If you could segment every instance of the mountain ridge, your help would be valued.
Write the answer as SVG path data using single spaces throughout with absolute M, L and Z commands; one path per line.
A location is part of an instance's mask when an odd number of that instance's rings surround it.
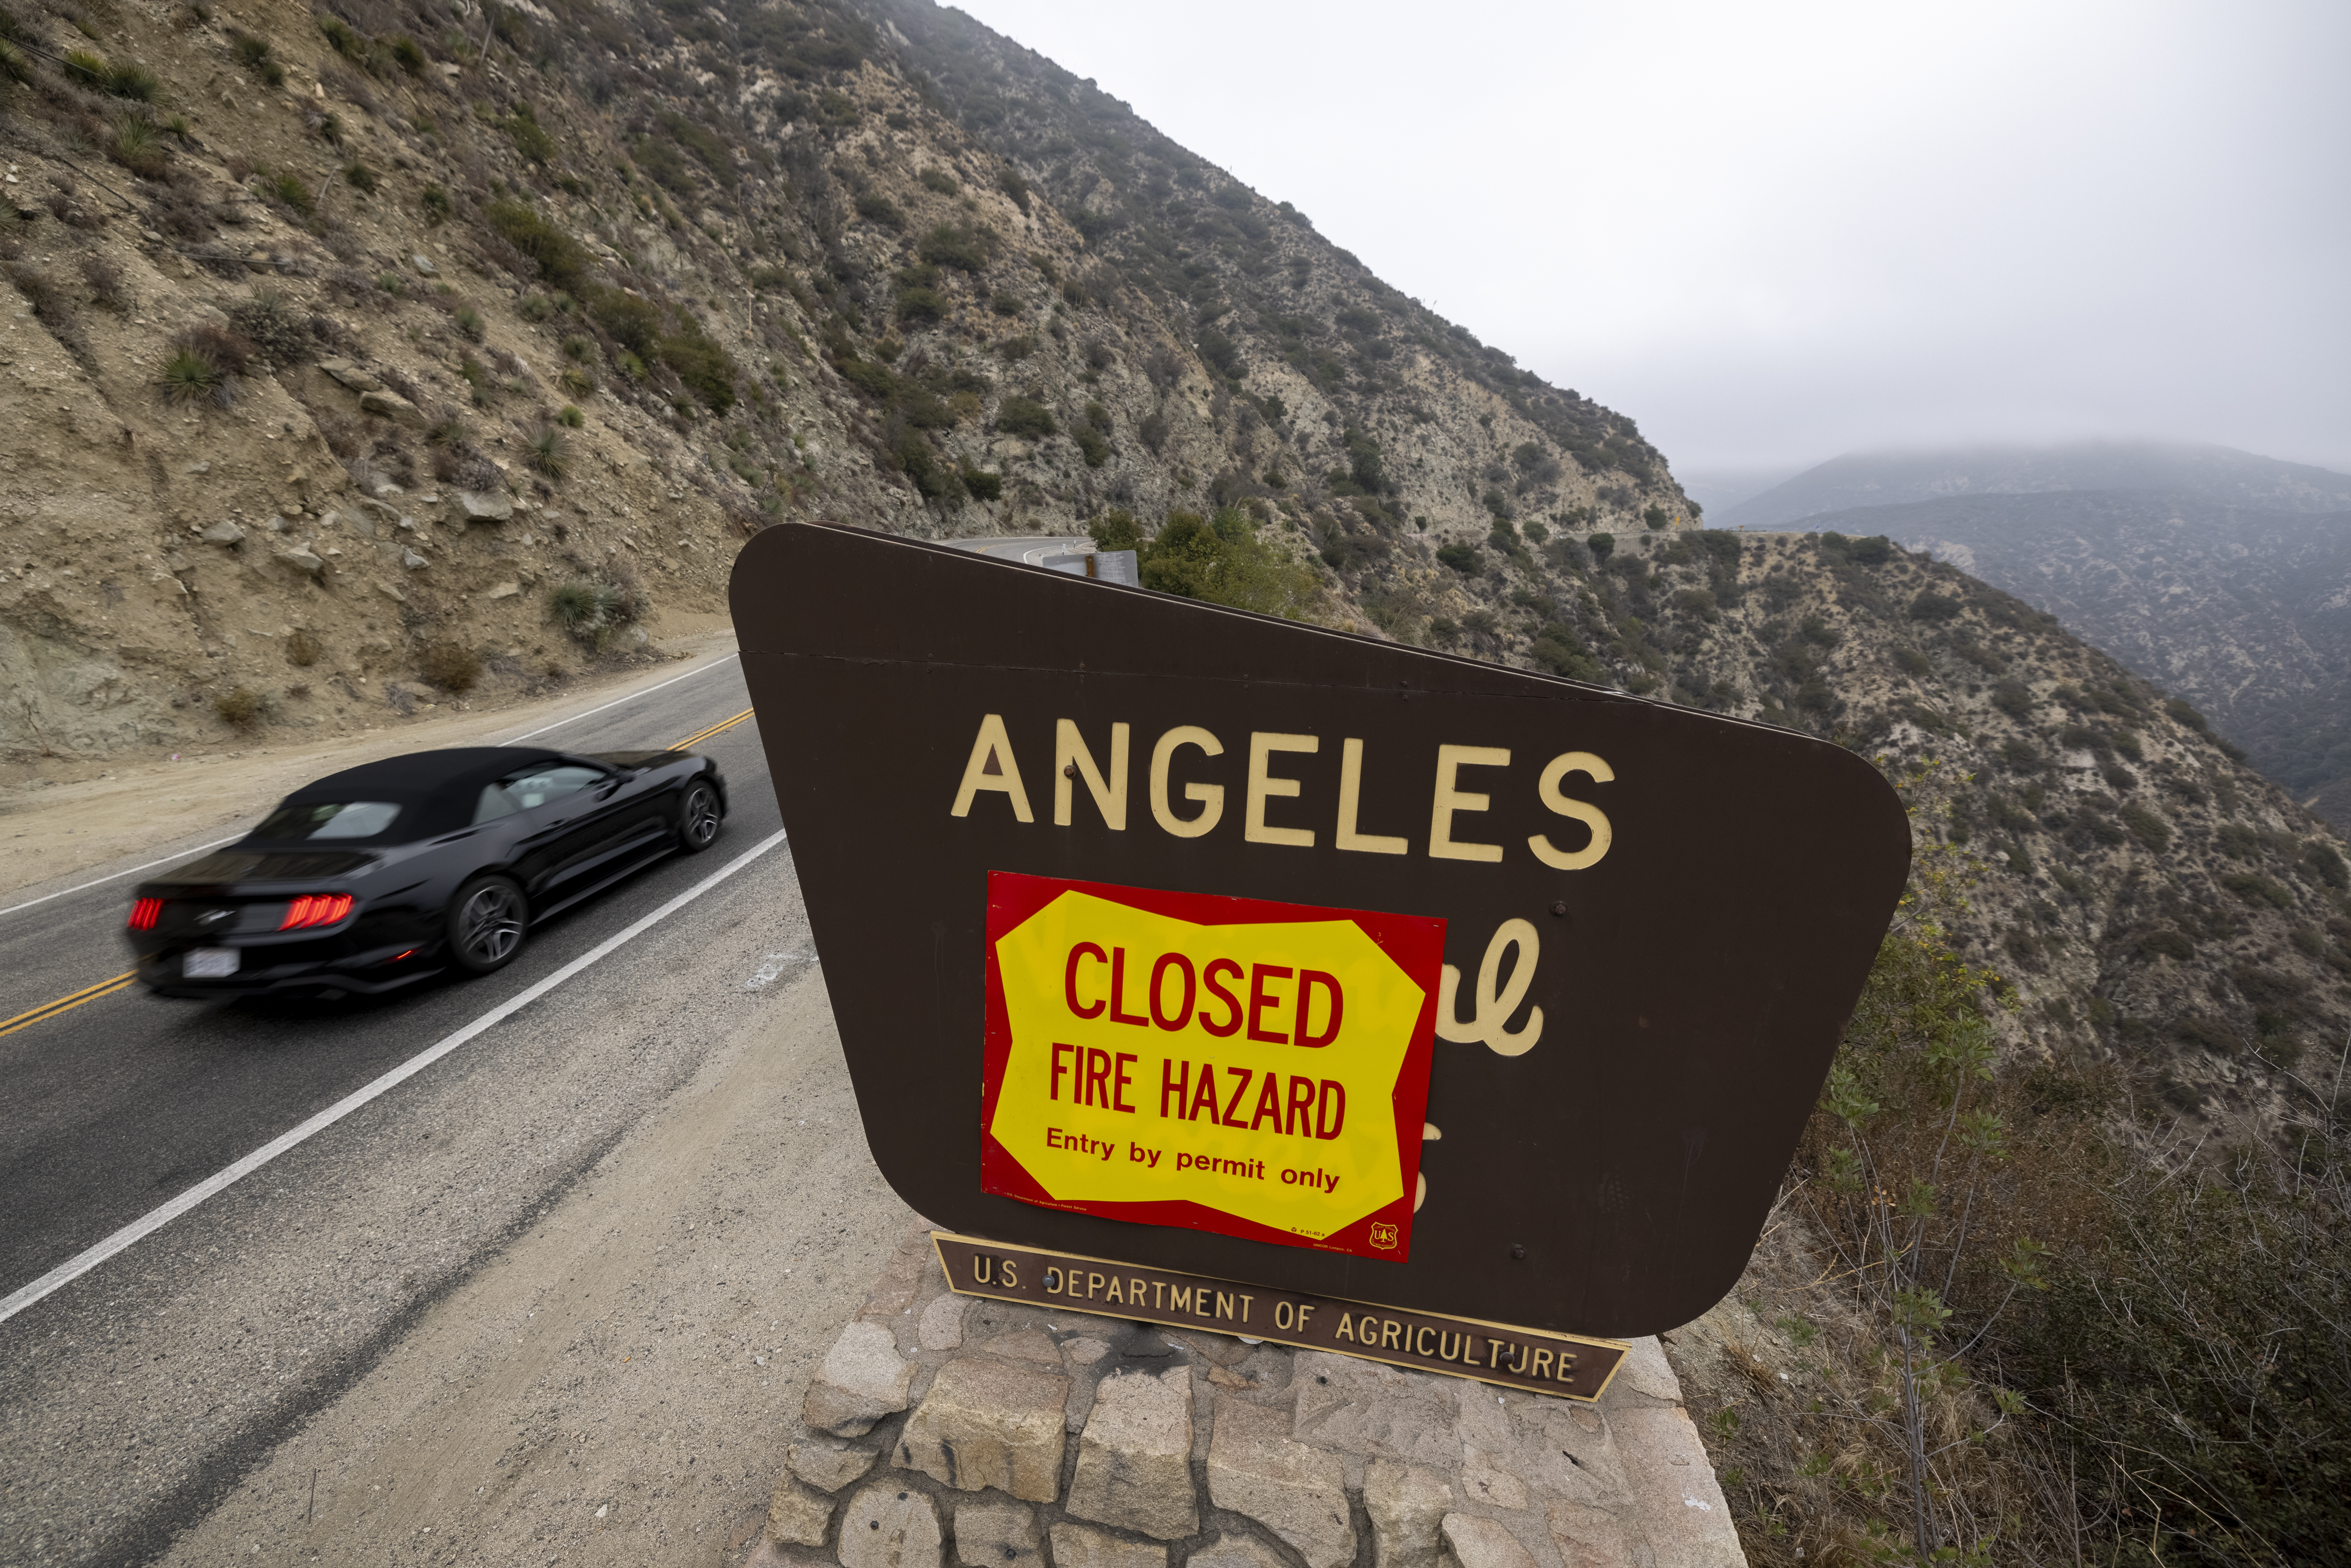
M 2351 476 L 2216 444 L 2155 441 L 2089 441 L 2050 445 L 2000 445 L 1850 453 L 1823 463 L 1711 517 L 1712 526 L 1753 528 L 1788 526 L 1837 511 L 1972 495 L 2024 494 L 2079 490 L 2144 490 L 2200 494 L 2275 512 L 2351 510 Z

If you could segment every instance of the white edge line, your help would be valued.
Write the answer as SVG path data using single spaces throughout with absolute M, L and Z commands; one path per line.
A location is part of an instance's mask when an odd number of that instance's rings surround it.
M 595 715 L 710 671 L 729 661 L 740 657 L 738 653 L 725 655 L 702 667 L 592 708 L 496 743 L 500 745 L 513 745 Z
M 711 875 L 567 965 L 371 1082 L 0 1301 L 0 1322 L 29 1307 L 425 1069 L 553 989 L 713 888 L 786 839 L 785 830 L 779 830 Z
M 5 916 L 68 894 L 101 885 L 173 861 L 235 841 L 246 835 L 241 831 L 228 837 L 188 849 L 119 872 L 0 910 L 0 916 Z
M 134 874 L 138 873 L 235 841 L 246 835 L 240 832 L 16 904 L 0 909 L 1 917 Z M 497 744 L 509 745 L 528 739 L 700 674 L 740 655 L 730 653 L 706 665 L 672 679 Z

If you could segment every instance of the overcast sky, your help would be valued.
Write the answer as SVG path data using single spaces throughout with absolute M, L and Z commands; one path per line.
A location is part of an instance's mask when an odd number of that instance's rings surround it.
M 2101 435 L 2198 438 L 2351 471 L 2351 4 L 2342 0 L 1970 0 L 1930 5 L 1891 0 L 1572 0 L 1515 5 L 1496 0 L 967 0 L 971 15 L 1124 99 L 1166 133 L 1276 200 L 1288 199 L 1380 275 L 1542 373 L 1635 417 L 1678 469 L 1804 465 L 1856 447 Z

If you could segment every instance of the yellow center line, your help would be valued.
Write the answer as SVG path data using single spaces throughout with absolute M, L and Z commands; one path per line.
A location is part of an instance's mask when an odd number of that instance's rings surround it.
M 0 1036 L 4 1036 L 58 1016 L 74 1009 L 125 988 L 136 978 L 134 971 L 118 976 L 26 1011 L 0 1023 Z
M 747 708 L 737 714 L 699 731 L 673 745 L 669 749 L 681 750 L 716 737 L 752 717 L 755 710 Z
M 6 1036 L 126 988 L 137 978 L 135 970 L 108 979 L 0 1021 L 0 1036 Z M 668 749 L 681 750 L 716 737 L 752 717 L 755 710 L 748 708 L 683 739 Z

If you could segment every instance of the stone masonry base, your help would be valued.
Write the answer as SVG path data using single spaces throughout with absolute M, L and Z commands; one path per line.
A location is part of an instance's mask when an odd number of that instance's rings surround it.
M 925 1230 L 910 1234 L 814 1375 L 752 1568 L 1744 1568 L 1745 1561 L 1714 1475 L 1657 1342 L 1643 1338 L 1597 1406 L 1343 1357 L 1082 1313 L 966 1298 L 949 1292 Z

